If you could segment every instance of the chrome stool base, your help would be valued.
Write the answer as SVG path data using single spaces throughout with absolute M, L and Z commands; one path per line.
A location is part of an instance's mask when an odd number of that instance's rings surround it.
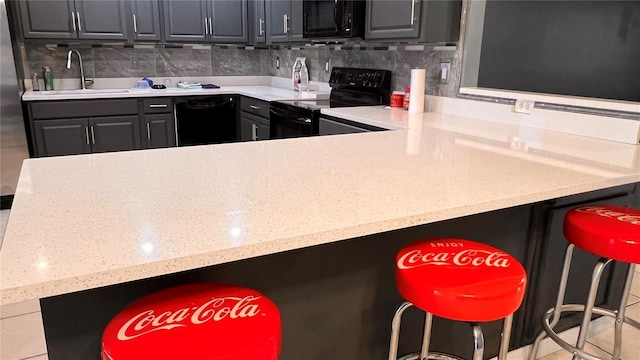
M 547 311 L 543 317 L 543 327 L 546 334 L 565 350 L 572 353 L 575 358 L 587 360 L 605 360 L 601 358 L 588 353 L 572 345 L 560 338 L 556 332 L 552 328 L 552 317 L 555 310 L 552 308 Z M 586 306 L 579 304 L 565 304 L 560 307 L 560 313 L 565 312 L 584 312 Z M 617 311 L 616 311 L 595 307 L 591 309 L 593 314 L 601 315 L 610 317 L 617 319 L 619 315 Z M 623 317 L 622 322 L 626 323 L 640 330 L 640 323 L 625 316 Z
M 615 319 L 615 333 L 612 360 L 619 360 L 621 350 L 622 324 L 626 323 L 640 330 L 640 322 L 636 321 L 625 316 L 625 312 L 635 269 L 635 264 L 630 264 L 620 304 L 617 310 L 610 310 L 594 306 L 603 269 L 613 260 L 602 257 L 594 267 L 590 289 L 586 304 L 563 304 L 572 256 L 574 248 L 574 244 L 569 244 L 566 251 L 556 305 L 545 313 L 543 317 L 543 331 L 539 334 L 534 343 L 528 360 L 535 360 L 541 341 L 547 336 L 564 349 L 573 354 L 573 360 L 583 359 L 588 360 L 604 360 L 599 357 L 585 352 L 584 348 L 589 325 L 593 314 L 611 317 Z M 559 337 L 553 329 L 557 324 L 563 312 L 580 312 L 584 313 L 577 341 L 575 345 L 570 344 Z
M 428 352 L 430 339 L 433 314 L 426 312 L 425 323 L 423 333 L 423 339 L 421 352 L 408 354 L 397 358 L 397 350 L 399 341 L 401 318 L 405 310 L 414 305 L 409 302 L 404 302 L 396 311 L 392 323 L 392 329 L 389 356 L 388 360 L 463 360 L 463 359 L 447 354 Z M 513 313 L 504 319 L 503 329 L 498 357 L 499 360 L 506 360 L 508 349 L 513 318 Z M 479 323 L 467 322 L 472 326 L 474 342 L 474 351 L 472 360 L 483 360 L 484 350 L 484 337 Z
M 464 360 L 464 359 L 446 354 L 434 352 L 430 352 L 428 355 L 427 359 L 432 360 Z M 418 353 L 411 353 L 413 354 L 409 354 L 399 357 L 398 360 L 421 360 L 420 358 L 420 354 Z

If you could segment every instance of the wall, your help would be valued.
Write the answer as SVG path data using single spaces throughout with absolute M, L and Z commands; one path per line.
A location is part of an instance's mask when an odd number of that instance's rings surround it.
M 311 81 L 328 82 L 329 72 L 325 72 L 325 60 L 329 59 L 331 66 L 375 68 L 393 71 L 392 90 L 402 90 L 410 84 L 410 69 L 415 68 L 427 68 L 427 80 L 426 93 L 430 95 L 455 96 L 457 89 L 454 73 L 448 84 L 439 84 L 440 62 L 452 62 L 452 69 L 458 58 L 455 46 L 437 48 L 421 45 L 369 45 L 354 44 L 350 45 L 312 46 L 279 46 L 260 48 L 233 46 L 180 45 L 176 46 L 152 45 L 125 46 L 121 45 L 71 45 L 81 51 L 86 78 L 153 77 L 259 75 L 268 75 L 289 78 L 295 57 L 306 56 Z M 21 44 L 22 66 L 26 74 L 40 73 L 43 65 L 51 66 L 55 78 L 79 78 L 79 67 L 74 55 L 71 69 L 66 69 L 67 53 L 70 47 L 66 45 L 29 44 Z M 280 68 L 276 69 L 276 57 L 280 58 Z

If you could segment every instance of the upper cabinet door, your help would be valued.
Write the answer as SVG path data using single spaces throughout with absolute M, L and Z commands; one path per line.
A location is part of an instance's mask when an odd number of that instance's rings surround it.
M 267 26 L 267 42 L 281 42 L 289 40 L 291 9 L 291 0 L 267 0 L 266 7 L 268 23 Z
M 124 40 L 128 40 L 126 7 L 127 3 L 123 0 L 76 0 L 76 17 L 78 29 L 78 38 L 83 39 Z
M 157 41 L 161 40 L 159 5 L 159 0 L 130 0 L 131 4 L 133 29 L 133 40 L 140 40 Z
M 73 0 L 63 1 L 42 1 L 24 0 L 18 2 L 23 32 L 25 38 L 46 38 L 67 39 L 76 38 L 75 9 L 73 4 Z
M 254 21 L 255 43 L 266 43 L 266 21 L 265 0 L 257 0 L 253 2 L 255 6 L 254 11 L 254 15 L 253 19 L 249 19 L 249 21 Z
M 202 42 L 206 41 L 209 31 L 209 27 L 207 7 L 207 2 L 199 0 L 164 0 L 165 33 L 167 41 L 188 42 Z
M 211 22 L 210 29 L 210 40 L 214 42 L 220 42 L 224 43 L 231 42 L 236 42 L 245 43 L 248 41 L 247 12 L 247 0 L 214 0 L 209 2 L 210 12 L 211 16 L 209 21 Z
M 366 6 L 367 10 L 365 39 L 400 39 L 415 38 L 419 37 L 421 6 L 421 0 L 398 0 L 394 1 L 384 0 L 368 0 Z
M 291 13 L 289 17 L 289 23 L 290 41 L 302 41 L 303 37 L 303 1 L 293 0 L 291 2 Z

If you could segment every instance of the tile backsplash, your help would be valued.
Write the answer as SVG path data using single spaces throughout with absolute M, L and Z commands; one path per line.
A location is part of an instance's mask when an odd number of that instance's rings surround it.
M 334 66 L 384 69 L 393 71 L 392 90 L 402 90 L 410 84 L 410 69 L 424 67 L 427 71 L 426 95 L 456 96 L 457 91 L 455 65 L 459 57 L 455 46 L 437 47 L 418 45 L 354 45 L 277 46 L 261 48 L 236 46 L 194 45 L 174 46 L 148 45 L 136 46 L 108 45 L 98 46 L 80 45 L 71 47 L 79 50 L 82 56 L 86 78 L 150 77 L 266 75 L 289 78 L 295 57 L 306 56 L 311 81 L 327 82 L 330 72 L 325 70 L 325 64 L 329 62 L 329 69 Z M 51 67 L 55 78 L 79 78 L 79 67 L 74 54 L 71 69 L 66 69 L 66 62 L 69 45 L 21 44 L 23 68 L 25 74 L 41 73 L 42 67 L 46 65 Z M 448 84 L 439 84 L 441 62 L 452 63 L 451 79 Z M 276 58 L 280 58 L 280 67 L 276 68 Z

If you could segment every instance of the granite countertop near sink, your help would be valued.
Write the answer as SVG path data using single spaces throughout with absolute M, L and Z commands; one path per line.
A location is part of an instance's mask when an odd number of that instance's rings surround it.
M 222 86 L 218 89 L 203 89 L 199 88 L 195 89 L 170 88 L 164 89 L 146 89 L 142 90 L 133 88 L 109 89 L 65 90 L 43 91 L 26 91 L 21 98 L 26 101 L 71 100 L 96 99 L 154 97 L 165 97 L 209 95 L 230 94 L 236 94 L 248 96 L 266 101 L 288 100 L 311 99 L 321 98 L 328 99 L 329 91 L 320 91 L 300 92 L 288 89 L 264 85 L 237 85 L 235 86 Z
M 24 162 L 0 254 L 0 303 L 5 304 L 115 284 L 311 246 L 576 194 L 640 181 L 640 145 L 631 145 L 439 113 L 408 115 L 405 130 L 277 140 L 32 159 Z

